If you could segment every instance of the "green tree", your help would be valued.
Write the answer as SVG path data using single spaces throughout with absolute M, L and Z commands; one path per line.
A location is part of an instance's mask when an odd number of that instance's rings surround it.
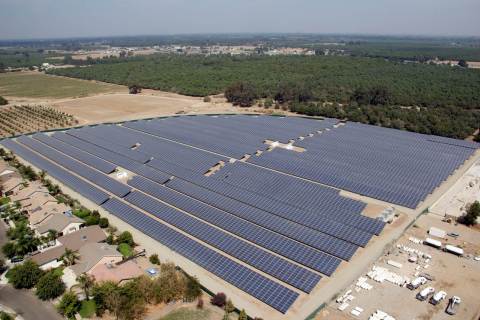
M 238 82 L 226 88 L 225 92 L 225 96 L 228 102 L 230 102 L 234 105 L 238 105 L 242 107 L 248 107 L 252 106 L 255 100 L 258 96 L 254 86 L 248 83 L 242 82 Z
M 242 309 L 239 314 L 238 320 L 248 320 L 248 317 L 244 309 Z
M 460 218 L 460 222 L 466 225 L 471 226 L 477 224 L 477 220 L 480 215 L 480 203 L 479 201 L 475 201 L 469 205 L 465 214 Z
M 133 240 L 133 237 L 130 232 L 126 231 L 124 231 L 117 237 L 116 242 L 118 244 L 125 243 L 133 247 L 135 244 Z
M 77 281 L 79 285 L 79 287 L 83 290 L 87 301 L 89 300 L 90 296 L 90 292 L 93 287 L 95 283 L 95 279 L 93 276 L 86 273 L 83 273 L 77 277 Z
M 77 296 L 75 293 L 70 291 L 70 292 L 65 293 L 62 297 L 58 305 L 57 304 L 57 309 L 61 315 L 62 315 L 68 319 L 74 319 L 76 313 L 80 310 L 80 306 L 81 306 Z
M 7 258 L 11 258 L 15 256 L 16 255 L 16 251 L 14 242 L 10 242 L 12 241 L 6 243 L 2 246 L 2 250 L 3 252 Z
M 153 254 L 149 257 L 149 261 L 153 264 L 159 265 L 160 264 L 160 260 L 159 259 L 158 254 Z
M 108 227 L 109 225 L 109 220 L 107 218 L 103 217 L 101 217 L 98 224 L 100 228 L 104 228 L 103 229 Z
M 60 275 L 59 275 L 53 271 L 50 271 L 43 275 L 38 281 L 36 285 L 36 295 L 42 300 L 48 300 L 56 298 L 63 294 L 65 291 L 65 285 L 61 279 Z
M 185 295 L 185 298 L 189 300 L 193 300 L 201 296 L 202 292 L 200 283 L 196 277 L 188 277 L 187 280 Z
M 36 263 L 28 259 L 27 261 L 20 265 L 14 266 L 9 272 L 9 281 L 15 288 L 20 289 L 29 289 L 34 287 L 42 276 L 43 272 Z
M 225 305 L 225 309 L 226 313 L 230 314 L 231 313 L 235 311 L 235 307 L 233 303 L 230 299 L 228 299 Z
M 14 320 L 13 316 L 3 311 L 0 311 L 0 320 Z
M 75 265 L 79 258 L 79 255 L 77 251 L 74 251 L 68 248 L 66 248 L 64 253 L 61 258 L 63 261 L 64 265 L 68 266 Z

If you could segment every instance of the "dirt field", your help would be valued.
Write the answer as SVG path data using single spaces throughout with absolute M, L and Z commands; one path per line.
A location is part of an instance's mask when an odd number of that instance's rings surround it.
M 414 291 L 386 281 L 379 283 L 367 277 L 367 283 L 373 286 L 372 290 L 356 289 L 355 282 L 348 289 L 352 290 L 351 295 L 355 297 L 344 311 L 339 311 L 338 307 L 342 304 L 334 301 L 326 308 L 319 313 L 317 320 L 344 319 L 368 319 L 378 308 L 399 320 L 442 320 L 451 319 L 472 320 L 477 319 L 480 312 L 480 308 L 476 294 L 480 281 L 478 274 L 480 270 L 480 262 L 476 261 L 471 258 L 461 258 L 431 247 L 409 241 L 410 236 L 422 240 L 428 236 L 427 231 L 431 225 L 440 227 L 449 232 L 454 230 L 462 235 L 457 239 L 438 239 L 445 243 L 457 245 L 463 242 L 478 254 L 480 241 L 478 231 L 470 229 L 464 226 L 454 226 L 443 222 L 436 216 L 429 215 L 421 217 L 413 227 L 381 258 L 374 264 L 402 276 L 413 279 L 424 271 L 435 278 Z M 433 286 L 436 291 L 443 290 L 447 293 L 447 299 L 435 307 L 427 301 L 420 301 L 415 298 L 418 291 L 428 286 Z M 403 245 L 431 255 L 431 260 L 420 259 L 415 263 L 408 262 L 409 254 L 402 248 L 398 248 L 397 245 Z M 447 300 L 453 295 L 459 296 L 462 301 L 455 316 L 449 316 L 444 311 L 447 305 Z M 357 306 L 365 310 L 358 316 L 351 315 L 351 310 Z M 403 264 L 400 269 L 387 264 L 388 259 Z M 472 237 L 471 233 L 476 233 L 476 240 Z M 466 243 L 470 240 L 474 240 L 474 243 Z
M 476 200 L 480 200 L 480 161 L 479 161 L 471 168 L 452 186 L 444 196 L 431 207 L 430 211 L 436 214 L 443 216 L 447 215 L 454 217 L 458 217 L 464 214 L 466 210 L 466 206 Z
M 92 81 L 79 80 L 71 78 L 60 77 L 48 75 L 38 72 L 17 72 L 13 73 L 8 73 L 0 74 L 0 95 L 5 97 L 12 103 L 35 102 L 36 99 L 42 99 L 46 98 L 55 99 L 81 97 L 97 94 L 111 92 L 117 92 L 127 90 L 124 86 L 120 86 Z

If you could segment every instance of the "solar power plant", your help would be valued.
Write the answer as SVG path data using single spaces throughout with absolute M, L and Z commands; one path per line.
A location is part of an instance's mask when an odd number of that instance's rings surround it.
M 86 127 L 48 134 L 42 133 L 0 141 L 3 146 L 140 231 L 213 274 L 282 313 L 287 311 L 300 294 L 309 294 L 324 277 L 333 277 L 340 264 L 348 264 L 357 251 L 381 233 L 385 225 L 383 221 L 362 215 L 366 203 L 342 196 L 339 189 L 414 208 L 473 154 L 478 145 L 473 143 L 352 123 L 344 124 L 335 119 L 318 120 L 264 116 L 221 115 L 217 116 L 183 116 Z M 120 181 L 111 173 L 127 170 L 129 179 Z M 280 144 L 266 144 L 266 140 Z

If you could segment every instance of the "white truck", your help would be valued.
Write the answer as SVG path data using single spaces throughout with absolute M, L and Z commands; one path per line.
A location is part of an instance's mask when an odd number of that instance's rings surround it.
M 421 276 L 416 278 L 409 283 L 407 284 L 407 288 L 411 290 L 415 290 L 416 289 L 420 286 L 425 284 L 427 281 L 428 280 L 424 277 Z
M 432 287 L 427 287 L 422 290 L 416 295 L 416 298 L 421 301 L 424 301 L 431 295 L 435 292 L 435 289 Z
M 433 305 L 436 305 L 446 298 L 447 294 L 445 291 L 439 291 L 436 293 L 431 297 L 429 302 Z
M 457 310 L 456 311 L 456 306 L 460 304 L 461 302 L 461 301 L 460 297 L 456 296 L 452 296 L 449 301 L 448 305 L 445 311 L 447 314 L 451 315 L 455 315 Z

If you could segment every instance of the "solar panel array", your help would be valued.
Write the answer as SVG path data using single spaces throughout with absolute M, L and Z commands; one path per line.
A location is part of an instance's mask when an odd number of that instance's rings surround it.
M 384 227 L 383 221 L 361 215 L 366 203 L 341 196 L 338 190 L 324 185 L 329 185 L 400 204 L 414 206 L 472 154 L 477 145 L 452 139 L 414 134 L 355 124 L 339 125 L 336 119 L 316 120 L 259 116 L 229 116 L 179 117 L 128 122 L 121 125 L 101 125 L 58 132 L 49 135 L 41 133 L 0 143 L 34 165 L 93 201 L 141 231 L 223 279 L 281 312 L 286 312 L 299 294 L 295 291 L 311 292 L 323 275 L 331 276 L 342 262 L 350 260 L 359 247 L 365 247 L 374 235 L 379 235 Z M 279 141 L 305 148 L 305 153 L 279 148 L 268 151 L 264 140 Z M 107 175 L 123 168 L 135 175 L 126 184 Z M 211 167 L 222 162 L 219 171 L 208 177 L 204 175 Z M 252 155 L 246 162 L 229 161 L 230 157 L 240 158 L 246 154 Z M 255 150 L 264 150 L 260 155 L 255 155 Z
M 1 144 L 34 166 L 47 172 L 49 175 L 65 184 L 73 190 L 84 196 L 96 204 L 101 204 L 109 199 L 109 195 L 105 192 L 89 183 L 88 183 L 72 174 L 66 170 L 42 157 L 16 142 L 9 139 L 1 140 Z
M 116 199 L 111 199 L 102 205 L 103 208 L 147 235 L 180 254 L 221 278 L 263 302 L 271 306 L 284 314 L 297 298 L 299 294 L 256 272 L 230 259 L 178 232 L 147 216 L 138 210 L 131 207 Z
M 251 163 L 270 168 L 349 191 L 411 208 L 415 208 L 454 171 L 468 159 L 479 146 L 475 143 L 407 132 L 348 122 L 345 126 L 340 126 L 297 142 L 295 144 L 308 150 L 302 153 L 294 153 L 287 150 L 277 149 L 249 159 Z

